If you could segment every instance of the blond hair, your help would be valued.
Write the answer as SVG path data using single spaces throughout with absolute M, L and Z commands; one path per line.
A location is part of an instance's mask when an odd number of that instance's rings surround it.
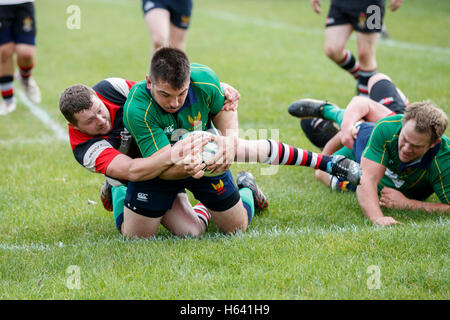
M 444 133 L 448 124 L 448 118 L 445 112 L 437 107 L 431 100 L 425 100 L 427 101 L 416 102 L 412 104 L 406 108 L 404 116 L 403 123 L 404 124 L 409 120 L 415 120 L 415 130 L 420 133 L 430 133 L 431 144 L 437 141 Z

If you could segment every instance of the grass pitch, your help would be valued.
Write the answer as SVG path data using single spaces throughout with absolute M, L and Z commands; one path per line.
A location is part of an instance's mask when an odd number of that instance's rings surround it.
M 390 210 L 384 212 L 405 224 L 397 227 L 383 228 L 373 226 L 363 216 L 354 194 L 335 194 L 317 182 L 311 169 L 280 167 L 274 175 L 262 174 L 267 167 L 255 164 L 233 165 L 232 171 L 250 170 L 269 198 L 270 207 L 253 220 L 247 232 L 230 236 L 219 233 L 214 225 L 199 239 L 182 239 L 171 236 L 164 228 L 154 240 L 126 240 L 117 233 L 111 214 L 104 210 L 98 197 L 103 176 L 91 174 L 77 164 L 68 145 L 49 124 L 37 116 L 38 111 L 19 102 L 17 111 L 0 119 L 0 299 L 449 299 L 449 220 L 446 215 Z M 208 65 L 216 71 L 220 79 L 235 86 L 243 96 L 239 107 L 240 125 L 245 131 L 267 129 L 270 137 L 307 149 L 318 151 L 303 135 L 296 120 L 288 115 L 287 108 L 292 101 L 305 97 L 327 99 L 344 107 L 355 93 L 355 81 L 327 59 L 323 51 L 323 25 L 329 2 L 323 1 L 323 16 L 317 16 L 306 1 L 289 0 L 275 1 L 265 0 L 241 1 L 195 0 L 191 26 L 188 36 L 187 51 L 191 61 Z M 68 86 L 77 83 L 92 85 L 106 77 L 117 76 L 135 80 L 143 79 L 149 67 L 150 43 L 138 1 L 112 0 L 76 1 L 81 13 L 80 29 L 69 29 L 66 22 L 72 14 L 65 11 L 74 1 L 36 0 L 38 57 L 34 75 L 41 88 L 43 99 L 41 108 L 54 126 L 65 129 L 65 122 L 58 109 L 59 94 Z M 450 4 L 445 1 L 429 1 L 409 0 L 395 13 L 388 11 L 385 20 L 392 39 L 379 42 L 377 56 L 380 72 L 387 73 L 412 101 L 431 98 L 449 114 L 450 62 Z M 354 37 L 348 47 L 356 53 Z

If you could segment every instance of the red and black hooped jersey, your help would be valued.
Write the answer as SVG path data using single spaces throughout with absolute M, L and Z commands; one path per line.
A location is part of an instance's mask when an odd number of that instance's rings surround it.
M 99 99 L 103 102 L 110 113 L 112 126 L 112 129 L 107 136 L 90 136 L 69 125 L 69 137 L 71 146 L 76 160 L 84 167 L 90 171 L 106 174 L 106 170 L 111 161 L 120 153 L 126 154 L 133 158 L 141 157 L 139 149 L 129 133 L 125 128 L 123 122 L 123 107 L 130 89 L 136 83 L 134 82 L 119 78 L 109 78 L 99 82 L 93 88 Z

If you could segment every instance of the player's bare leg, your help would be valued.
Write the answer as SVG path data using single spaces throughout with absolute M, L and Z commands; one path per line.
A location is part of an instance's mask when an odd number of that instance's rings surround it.
M 377 71 L 376 54 L 376 44 L 379 37 L 379 33 L 365 33 L 357 32 L 357 37 L 358 57 L 360 66 L 357 89 L 359 94 L 368 95 L 368 82 L 369 78 L 373 76 Z
M 153 52 L 157 49 L 161 47 L 169 45 L 170 35 L 170 14 L 168 10 L 156 8 L 148 11 L 144 18 L 151 38 L 153 42 Z
M 128 238 L 149 238 L 154 236 L 157 234 L 159 226 L 163 217 L 153 218 L 147 217 L 136 213 L 124 206 L 124 218 L 122 226 L 121 231 L 124 236 Z
M 327 56 L 337 64 L 341 63 L 344 58 L 345 54 L 345 47 L 348 40 L 354 28 L 349 24 L 345 24 L 343 25 L 333 26 L 325 28 L 325 38 L 324 49 Z
M 180 28 L 172 24 L 170 24 L 170 46 L 176 48 L 183 50 L 185 50 L 186 39 L 187 35 L 187 29 Z
M 2 99 L 0 102 L 0 115 L 4 115 L 15 110 L 16 106 L 16 101 L 14 97 L 14 88 L 13 84 L 14 78 L 14 65 L 13 56 L 15 49 L 15 45 L 13 42 L 9 42 L 0 46 L 0 90 L 2 95 Z
M 32 73 L 35 63 L 36 50 L 34 45 L 24 44 L 16 44 L 17 64 L 19 68 L 18 72 L 16 73 L 16 77 L 18 81 L 24 88 L 26 94 L 29 99 L 34 103 L 39 104 L 41 101 L 41 95 L 40 90 L 36 82 L 32 76 Z
M 211 218 L 221 231 L 225 233 L 233 233 L 239 231 L 244 231 L 247 229 L 249 221 L 247 210 L 245 209 L 242 201 L 241 200 L 231 208 L 227 210 L 223 211 L 217 211 L 211 210 Z
M 171 209 L 166 212 L 162 219 L 161 224 L 173 234 L 179 236 L 192 236 L 196 237 L 202 235 L 206 230 L 206 223 L 199 219 L 189 201 L 188 196 L 184 193 L 179 193 Z

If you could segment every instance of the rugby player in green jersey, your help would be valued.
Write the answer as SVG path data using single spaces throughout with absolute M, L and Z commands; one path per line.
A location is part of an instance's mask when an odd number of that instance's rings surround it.
M 289 146 L 273 140 L 243 140 L 238 138 L 238 118 L 237 111 L 222 111 L 224 97 L 217 75 L 209 67 L 195 63 L 191 64 L 183 51 L 173 48 L 161 48 L 154 53 L 146 80 L 139 82 L 131 88 L 124 106 L 123 122 L 138 145 L 143 157 L 154 157 L 164 153 L 170 155 L 171 143 L 175 143 L 174 135 L 177 130 L 198 131 L 206 131 L 213 125 L 222 134 L 213 138 L 218 146 L 218 151 L 211 161 L 203 163 L 197 152 L 187 155 L 192 170 L 188 173 L 184 165 L 173 165 L 173 162 L 164 160 L 161 165 L 172 163 L 156 178 L 146 181 L 129 183 L 125 200 L 124 219 L 122 233 L 129 237 L 150 237 L 155 235 L 162 218 L 171 207 L 177 193 L 187 189 L 211 211 L 211 217 L 220 230 L 227 233 L 246 229 L 252 218 L 256 208 L 263 210 L 267 205 L 267 199 L 258 187 L 253 176 L 249 172 L 239 173 L 237 177 L 237 188 L 229 169 L 236 159 L 251 160 L 274 165 L 290 165 L 309 166 L 359 183 L 360 172 L 356 163 L 341 156 L 325 156 Z M 220 176 L 204 177 L 204 169 L 213 170 Z M 257 159 L 249 159 L 250 154 L 255 154 Z
M 417 102 L 406 108 L 407 100 L 386 75 L 378 74 L 369 79 L 369 93 L 371 98 L 354 97 L 345 111 L 325 101 L 305 99 L 294 102 L 289 109 L 290 114 L 299 117 L 323 117 L 328 120 L 336 121 L 341 127 L 341 131 L 328 141 L 323 150 L 323 154 L 331 154 L 344 145 L 337 153 L 352 157 L 361 163 L 362 177 L 361 184 L 357 189 L 358 200 L 365 215 L 373 222 L 380 225 L 391 225 L 399 223 L 394 219 L 383 215 L 380 206 L 401 209 L 422 209 L 428 211 L 450 212 L 450 141 L 444 134 L 448 121 L 447 115 L 430 101 Z M 316 172 L 318 179 L 327 184 L 334 183 L 327 175 Z M 439 197 L 440 203 L 424 202 L 433 192 Z M 377 190 L 380 195 L 378 200 Z M 369 122 L 359 122 L 364 120 Z

